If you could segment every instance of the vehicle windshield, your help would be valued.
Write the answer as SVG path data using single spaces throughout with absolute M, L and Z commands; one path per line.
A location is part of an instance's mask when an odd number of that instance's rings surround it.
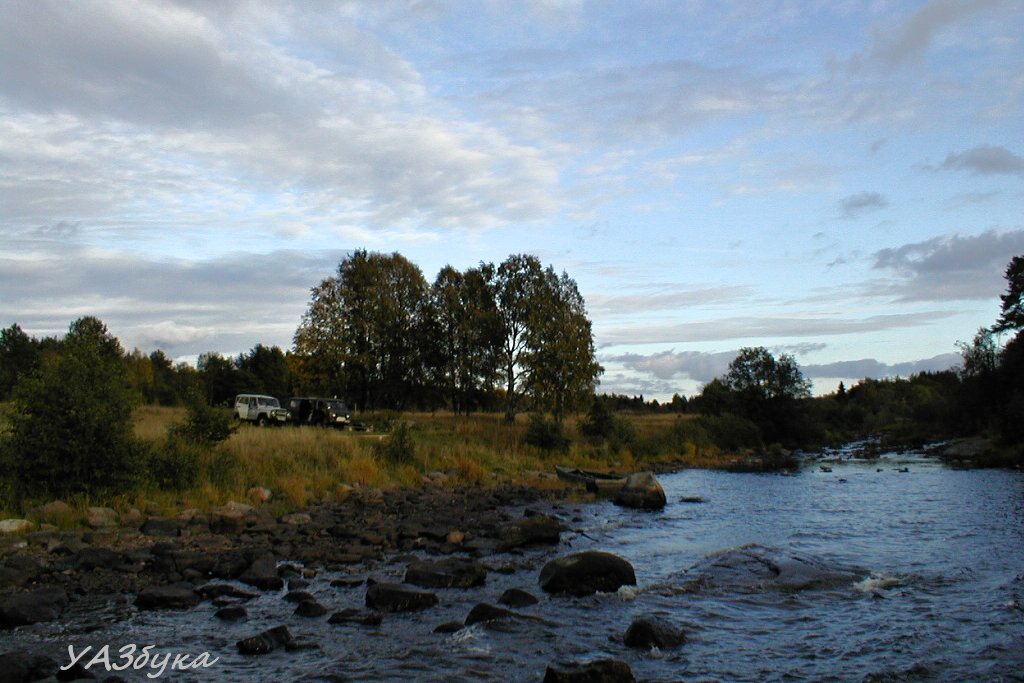
M 258 402 L 260 406 L 265 406 L 269 407 L 276 408 L 280 407 L 279 401 L 275 398 L 269 397 L 259 397 Z
M 326 402 L 329 408 L 336 413 L 343 413 L 347 412 L 347 408 L 343 401 L 336 400 L 332 400 Z

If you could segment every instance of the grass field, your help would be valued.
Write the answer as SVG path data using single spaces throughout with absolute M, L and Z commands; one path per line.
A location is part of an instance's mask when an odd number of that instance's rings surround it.
M 181 490 L 167 491 L 144 481 L 132 493 L 102 500 L 81 497 L 67 501 L 79 510 L 91 505 L 106 505 L 122 511 L 135 507 L 149 514 L 169 514 L 188 508 L 207 509 L 231 500 L 250 501 L 250 490 L 256 487 L 272 491 L 271 508 L 277 513 L 348 495 L 353 487 L 392 488 L 419 488 L 433 481 L 447 487 L 517 483 L 543 488 L 560 488 L 565 485 L 554 476 L 555 463 L 595 470 L 629 472 L 657 462 L 672 462 L 681 466 L 724 467 L 733 460 L 711 445 L 690 443 L 671 437 L 691 417 L 667 414 L 627 416 L 633 433 L 628 444 L 580 436 L 576 418 L 567 419 L 562 429 L 570 441 L 566 449 L 544 450 L 526 443 L 528 416 L 522 414 L 514 425 L 506 425 L 501 414 L 478 414 L 466 417 L 440 412 L 367 415 L 359 417 L 369 424 L 391 423 L 393 429 L 362 432 L 306 427 L 259 427 L 243 423 L 225 442 L 199 453 L 196 481 Z M 183 421 L 186 409 L 144 406 L 134 412 L 135 435 L 158 448 L 171 425 Z M 0 503 L 0 515 L 13 516 L 13 512 Z

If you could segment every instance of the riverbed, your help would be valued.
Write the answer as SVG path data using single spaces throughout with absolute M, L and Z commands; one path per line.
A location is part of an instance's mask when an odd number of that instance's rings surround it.
M 1024 473 L 1000 470 L 953 470 L 921 455 L 888 455 L 879 460 L 830 463 L 830 473 L 812 464 L 796 475 L 726 473 L 693 469 L 659 477 L 670 502 L 656 513 L 619 508 L 607 502 L 533 506 L 559 516 L 568 528 L 560 546 L 484 558 L 492 569 L 483 588 L 437 590 L 441 605 L 418 612 L 386 615 L 382 626 L 338 625 L 292 615 L 295 607 L 272 590 L 247 603 L 248 619 L 229 623 L 216 619 L 209 601 L 187 611 L 137 612 L 129 597 L 79 601 L 60 623 L 36 625 L 0 635 L 0 652 L 32 643 L 66 663 L 68 646 L 118 649 L 129 643 L 167 653 L 209 654 L 220 659 L 207 669 L 164 673 L 171 680 L 227 681 L 356 680 L 540 680 L 550 662 L 614 658 L 626 661 L 638 679 L 707 681 L 1024 680 Z M 716 552 L 749 544 L 851 570 L 856 579 L 834 585 L 784 591 L 776 587 L 719 585 L 694 589 L 690 568 Z M 638 586 L 584 598 L 551 597 L 539 590 L 537 576 L 545 561 L 568 552 L 591 548 L 614 552 L 634 564 Z M 516 587 L 533 593 L 540 603 L 518 610 L 543 620 L 521 619 L 469 626 L 447 634 L 433 633 L 438 623 L 463 620 L 475 603 L 495 603 L 504 589 Z M 621 636 L 635 616 L 654 614 L 684 629 L 688 641 L 677 649 L 637 651 L 621 645 Z M 319 645 L 311 650 L 242 657 L 235 641 L 285 623 L 295 637 Z M 306 589 L 331 611 L 363 606 L 365 587 L 331 587 L 339 573 L 321 571 Z M 408 556 L 358 572 L 382 580 L 400 580 Z M 146 680 L 146 670 L 119 672 L 126 680 Z

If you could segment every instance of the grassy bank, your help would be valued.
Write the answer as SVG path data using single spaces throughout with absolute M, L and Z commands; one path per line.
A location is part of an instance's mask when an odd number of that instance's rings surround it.
M 467 417 L 444 413 L 407 413 L 403 414 L 369 414 L 360 416 L 374 431 L 345 431 L 308 427 L 260 427 L 244 424 L 223 443 L 197 453 L 198 475 L 192 484 L 179 490 L 163 490 L 145 480 L 131 493 L 99 499 L 82 496 L 66 501 L 79 511 L 91 505 L 109 506 L 124 512 L 135 507 L 148 514 L 170 514 L 188 508 L 205 509 L 231 501 L 250 501 L 252 488 L 264 488 L 273 492 L 269 504 L 277 514 L 319 501 L 343 498 L 353 487 L 390 488 L 420 488 L 431 482 L 447 487 L 517 483 L 540 488 L 560 488 L 564 486 L 554 475 L 554 464 L 606 471 L 628 472 L 653 466 L 735 468 L 743 461 L 719 448 L 690 415 L 644 415 L 619 418 L 628 422 L 624 437 L 582 437 L 576 420 L 570 417 L 561 429 L 566 440 L 551 450 L 528 444 L 529 416 L 521 416 L 514 425 L 506 425 L 499 414 L 480 414 Z M 143 406 L 133 414 L 136 436 L 158 448 L 169 427 L 184 420 L 185 409 Z M 43 501 L 26 501 L 25 510 L 0 509 L 4 517 L 18 516 Z

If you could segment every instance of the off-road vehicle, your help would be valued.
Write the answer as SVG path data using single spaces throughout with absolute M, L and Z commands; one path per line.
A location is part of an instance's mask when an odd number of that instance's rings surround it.
M 276 424 L 287 424 L 289 417 L 288 410 L 282 408 L 277 398 L 268 395 L 248 394 L 241 394 L 236 396 L 233 411 L 236 420 L 252 422 L 260 426 Z
M 294 397 L 289 400 L 288 409 L 289 419 L 292 424 L 298 425 L 309 424 L 324 426 L 349 427 L 351 423 L 351 416 L 348 408 L 344 401 L 338 399 L 314 397 Z

